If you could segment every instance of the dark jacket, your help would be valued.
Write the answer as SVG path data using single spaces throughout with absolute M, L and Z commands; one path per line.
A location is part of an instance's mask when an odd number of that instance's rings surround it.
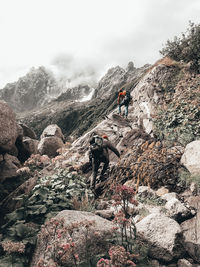
M 109 149 L 113 152 L 119 157 L 120 157 L 120 154 L 118 150 L 112 145 L 110 141 L 104 139 L 103 142 L 103 149 L 102 156 L 106 157 L 109 161 L 109 153 L 108 149 Z
M 102 160 L 107 159 L 109 162 L 109 149 L 113 152 L 119 157 L 120 157 L 120 153 L 119 152 L 111 143 L 111 142 L 105 139 L 103 139 L 103 142 L 102 149 L 100 152 L 98 149 L 97 153 L 95 153 L 94 149 L 92 154 L 90 151 L 90 158 L 93 158 L 101 161 Z M 92 137 L 90 140 L 90 143 L 92 143 Z

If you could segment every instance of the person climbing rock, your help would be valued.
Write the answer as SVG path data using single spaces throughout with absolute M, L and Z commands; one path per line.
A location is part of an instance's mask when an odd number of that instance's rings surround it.
M 128 116 L 128 108 L 130 103 L 132 99 L 132 98 L 129 91 L 128 91 L 121 89 L 120 88 L 118 95 L 118 108 L 120 116 L 121 114 L 121 106 L 123 106 L 124 104 L 125 108 L 125 112 L 124 114 L 126 119 Z
M 123 88 L 121 88 L 118 93 L 117 103 L 118 105 L 118 112 L 120 116 L 121 114 L 121 103 L 122 103 L 126 93 L 124 90 L 123 92 Z
M 100 179 L 102 180 L 103 176 L 107 169 L 109 165 L 109 149 L 113 152 L 120 158 L 120 154 L 118 150 L 113 146 L 106 135 L 102 136 L 102 137 L 96 134 L 96 133 L 90 138 L 89 143 L 90 143 L 89 158 L 92 165 L 92 174 L 90 182 L 90 187 L 94 192 L 95 190 L 96 180 L 98 172 L 99 166 L 100 168 L 101 163 L 103 163 L 103 168 L 100 175 Z

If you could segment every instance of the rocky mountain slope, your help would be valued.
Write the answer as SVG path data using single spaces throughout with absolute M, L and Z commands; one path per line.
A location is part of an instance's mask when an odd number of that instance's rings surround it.
M 23 123 L 34 129 L 39 137 L 45 127 L 50 124 L 57 124 L 62 130 L 66 138 L 71 135 L 76 137 L 81 136 L 84 132 L 93 127 L 102 120 L 104 116 L 110 113 L 117 104 L 117 93 L 120 87 L 125 85 L 127 89 L 132 90 L 144 74 L 148 69 L 150 65 L 145 65 L 144 67 L 137 69 L 133 67 L 133 63 L 130 62 L 126 71 L 118 66 L 109 70 L 99 82 L 94 91 L 92 99 L 88 101 L 80 102 L 80 95 L 84 96 L 83 91 L 85 92 L 85 96 L 91 92 L 90 88 L 86 86 L 80 86 L 62 94 L 56 99 L 45 105 L 39 109 L 34 109 L 28 112 L 18 113 L 18 119 Z
M 121 266 L 133 266 L 133 261 L 139 266 L 177 267 L 190 266 L 195 267 L 199 266 L 200 244 L 199 220 L 200 212 L 199 206 L 200 190 L 199 150 L 200 144 L 199 108 L 200 98 L 200 75 L 192 73 L 184 63 L 174 61 L 166 57 L 129 79 L 124 76 L 124 71 L 117 67 L 112 70 L 117 84 L 109 83 L 110 70 L 98 86 L 97 97 L 89 102 L 67 104 L 63 101 L 56 101 L 43 108 L 42 112 L 35 111 L 21 118 L 35 128 L 38 135 L 37 139 L 23 123 L 20 128 L 11 110 L 12 124 L 7 120 L 4 128 L 11 129 L 13 123 L 16 128 L 14 136 L 4 132 L 4 139 L 0 141 L 0 164 L 1 170 L 7 171 L 8 167 L 12 170 L 12 177 L 6 176 L 2 177 L 1 190 L 4 194 L 0 206 L 4 215 L 1 240 L 0 266 L 8 266 L 12 263 L 18 266 L 46 266 L 50 262 L 59 266 L 71 262 L 71 266 L 94 266 L 109 249 L 109 240 L 114 241 L 112 228 L 128 226 L 131 235 L 123 235 L 125 242 L 118 237 L 117 245 L 130 246 L 132 251 L 140 256 L 131 258 L 120 246 L 113 247 L 106 260 L 110 262 L 121 259 Z M 111 142 L 117 147 L 121 155 L 120 160 L 114 155 L 110 154 L 110 166 L 105 176 L 106 180 L 97 184 L 97 200 L 88 187 L 91 168 L 88 162 L 88 141 L 94 131 L 101 135 L 106 134 Z M 129 107 L 128 120 L 118 115 L 115 101 L 117 88 L 122 86 L 130 91 L 134 101 Z M 73 140 L 62 141 L 69 135 L 78 136 Z M 127 209 L 120 203 L 126 195 Z M 19 155 L 26 151 L 26 163 Z M 99 99 L 101 89 L 105 98 Z M 134 70 L 130 63 L 127 72 Z M 35 239 L 39 231 L 37 246 Z M 119 216 L 120 206 L 123 217 Z M 14 248 L 17 243 L 21 250 Z M 9 255 L 16 254 L 15 260 Z M 132 236 L 136 229 L 136 239 Z M 114 258 L 114 254 L 123 256 Z M 106 86 L 101 86 L 104 79 Z M 6 243 L 8 239 L 14 243 Z M 8 112 L 1 108 L 2 112 Z M 18 160 L 18 164 L 12 164 Z M 46 222 L 45 226 L 40 226 Z

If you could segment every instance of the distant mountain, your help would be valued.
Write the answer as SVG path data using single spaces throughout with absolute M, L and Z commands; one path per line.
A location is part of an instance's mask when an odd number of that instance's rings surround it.
M 30 111 L 33 109 L 42 107 L 58 97 L 67 101 L 72 101 L 79 100 L 90 94 L 93 89 L 86 85 L 80 85 L 73 88 L 67 88 L 67 84 L 65 79 L 56 79 L 53 73 L 42 66 L 36 69 L 32 68 L 29 73 L 22 77 L 16 82 L 12 83 L 8 83 L 0 92 L 0 99 L 5 100 L 13 109 L 17 113 L 26 111 Z
M 29 73 L 25 76 L 20 78 L 17 82 L 12 83 L 8 83 L 0 92 L 0 98 L 4 100 L 17 112 L 19 112 L 32 109 L 41 106 L 45 101 L 47 93 L 57 86 L 56 81 L 51 73 L 47 71 L 44 67 L 39 67 L 38 69 L 32 68 Z

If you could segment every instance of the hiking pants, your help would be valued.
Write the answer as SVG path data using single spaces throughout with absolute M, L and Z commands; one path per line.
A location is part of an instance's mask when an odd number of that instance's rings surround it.
M 123 106 L 125 106 L 125 117 L 129 116 L 128 115 L 128 104 L 125 104 L 122 103 L 118 105 L 119 114 L 121 114 L 121 106 L 125 105 Z
M 103 168 L 101 172 L 100 176 L 103 176 L 107 169 L 109 164 L 109 160 L 105 157 L 104 158 L 100 160 L 101 159 L 94 159 L 93 157 L 92 162 L 92 171 L 93 173 L 91 182 L 90 186 L 91 188 L 95 188 L 96 183 L 96 179 L 98 172 L 98 170 L 100 166 L 101 162 L 103 162 L 104 163 Z

